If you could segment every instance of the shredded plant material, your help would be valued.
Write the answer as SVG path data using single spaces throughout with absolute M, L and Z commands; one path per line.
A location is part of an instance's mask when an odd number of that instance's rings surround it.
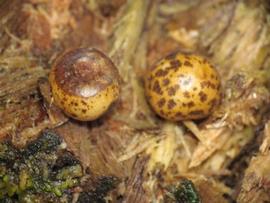
M 269 160 L 270 54 L 270 5 L 268 0 L 159 0 L 77 0 L 27 0 L 23 1 L 11 0 L 0 0 L 0 172 L 0 202 L 66 202 L 159 203 L 184 203 L 269 202 Z M 95 48 L 111 59 L 119 71 L 121 91 L 119 97 L 99 119 L 86 122 L 78 121 L 64 113 L 56 104 L 48 80 L 49 73 L 56 59 L 68 51 L 78 48 Z M 155 72 L 152 77 L 169 74 L 166 68 L 179 67 L 192 67 L 184 57 L 180 62 L 173 60 L 174 53 L 182 53 L 188 57 L 192 54 L 202 56 L 217 70 L 220 82 L 221 100 L 214 104 L 213 110 L 209 115 L 198 120 L 186 120 L 179 122 L 170 122 L 157 115 L 150 105 L 145 93 L 146 75 L 163 58 L 168 56 L 168 64 L 164 64 L 164 70 Z M 162 78 L 154 81 L 149 88 L 166 97 L 164 101 L 160 97 L 156 104 L 168 110 L 167 115 L 171 114 L 169 106 L 175 106 L 176 102 L 171 97 L 180 85 L 172 89 L 169 81 Z M 87 69 L 82 59 L 73 74 L 81 75 Z M 192 94 L 183 92 L 189 99 L 184 101 L 182 105 L 192 105 Z M 207 99 L 201 92 L 202 100 Z M 63 71 L 63 77 L 67 77 L 67 73 Z M 110 78 L 101 78 L 108 82 Z

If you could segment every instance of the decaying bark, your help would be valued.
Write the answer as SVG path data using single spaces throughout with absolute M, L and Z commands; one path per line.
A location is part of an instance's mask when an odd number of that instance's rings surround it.
M 193 181 L 201 196 L 202 202 L 227 202 L 226 197 L 234 198 L 241 202 L 258 202 L 262 200 L 269 201 L 268 172 L 268 124 L 266 124 L 264 141 L 257 156 L 251 160 L 242 181 L 240 192 L 236 192 L 242 177 L 233 178 L 234 184 L 226 186 L 226 178 L 235 172 L 229 166 L 241 155 L 241 151 L 258 135 L 257 129 L 264 125 L 268 117 L 270 97 L 269 86 L 270 45 L 269 3 L 265 0 L 245 1 L 223 0 L 214 1 L 208 0 L 176 1 L 115 0 L 111 1 L 82 0 L 78 1 L 64 0 L 29 0 L 19 1 L 0 1 L 0 139 L 11 139 L 16 146 L 22 147 L 46 128 L 54 129 L 65 141 L 69 150 L 81 161 L 85 171 L 94 177 L 105 176 L 116 176 L 121 182 L 110 198 L 120 202 L 162 202 L 167 186 L 176 184 L 182 176 Z M 144 96 L 143 81 L 146 70 L 162 57 L 177 50 L 187 53 L 195 53 L 203 55 L 215 64 L 221 76 L 223 87 L 223 99 L 219 108 L 208 118 L 195 124 L 195 129 L 188 130 L 180 123 L 175 123 L 168 126 L 151 111 Z M 96 47 L 109 55 L 117 66 L 123 79 L 121 97 L 118 103 L 102 118 L 90 123 L 83 123 L 68 119 L 50 106 L 50 91 L 44 85 L 52 62 L 62 51 L 76 47 Z M 206 142 L 201 143 L 192 135 L 192 131 L 198 129 Z M 244 172 L 244 167 L 238 170 Z

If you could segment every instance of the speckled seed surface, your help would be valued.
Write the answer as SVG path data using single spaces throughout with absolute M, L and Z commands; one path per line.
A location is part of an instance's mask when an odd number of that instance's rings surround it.
M 85 49 L 81 48 L 66 53 L 55 62 L 51 70 L 49 78 L 54 103 L 64 111 L 69 116 L 79 120 L 85 121 L 94 120 L 101 116 L 119 96 L 120 90 L 119 77 L 117 69 L 110 60 L 109 58 L 99 51 L 94 49 Z
M 220 100 L 220 82 L 218 74 L 214 67 L 205 59 L 202 57 L 194 55 L 185 55 L 178 53 L 167 56 L 150 70 L 145 82 L 146 95 L 150 104 L 154 110 L 159 116 L 172 121 L 177 121 L 193 119 L 200 119 L 209 115 Z

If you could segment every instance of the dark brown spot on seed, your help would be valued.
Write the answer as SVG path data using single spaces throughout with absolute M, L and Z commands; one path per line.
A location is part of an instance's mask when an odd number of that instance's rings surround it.
M 167 86 L 170 82 L 171 81 L 167 78 L 162 81 L 163 86 Z
M 174 87 L 170 87 L 168 90 L 168 95 L 171 96 L 175 95 L 176 91 L 175 91 Z
M 157 93 L 158 94 L 162 94 L 162 92 L 159 82 L 156 80 L 154 83 L 153 87 L 153 91 Z
M 218 85 L 216 85 L 212 83 L 210 83 L 210 87 L 213 89 L 218 89 Z
M 186 92 L 183 92 L 184 97 L 186 98 L 190 98 L 190 93 L 188 91 L 184 91 Z
M 157 104 L 160 109 L 166 102 L 167 101 L 163 98 L 159 100 Z
M 212 83 L 209 81 L 204 81 L 200 83 L 202 88 L 209 88 L 216 89 L 216 85 Z
M 179 88 L 179 85 L 174 85 L 174 86 L 169 88 L 168 91 L 168 95 L 170 96 L 174 96 L 176 92 Z
M 193 66 L 189 61 L 185 61 L 184 64 L 186 66 L 193 67 Z
M 181 63 L 179 60 L 172 60 L 171 62 L 170 60 L 170 65 L 171 65 L 170 69 L 174 69 L 176 71 L 180 68 L 182 64 Z
M 207 95 L 202 91 L 200 91 L 199 94 L 200 100 L 201 102 L 205 102 L 207 99 Z
M 188 108 L 193 108 L 191 107 L 195 106 L 195 103 L 192 101 L 187 103 Z
M 87 111 L 87 109 L 82 109 L 82 113 L 84 113 L 84 115 Z
M 163 77 L 167 75 L 168 73 L 168 71 L 166 70 L 159 69 L 155 74 L 156 77 Z
M 168 109 L 171 109 L 175 107 L 176 106 L 176 102 L 175 104 L 174 100 L 170 99 L 168 102 Z
M 83 105 L 87 105 L 87 103 L 83 100 L 81 100 L 81 102 Z

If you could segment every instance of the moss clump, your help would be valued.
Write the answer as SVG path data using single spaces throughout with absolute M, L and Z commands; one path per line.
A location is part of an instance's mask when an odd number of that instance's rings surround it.
M 23 149 L 17 149 L 9 142 L 0 143 L 0 202 L 66 202 L 71 198 L 70 189 L 80 184 L 80 179 L 83 175 L 82 168 L 77 159 L 69 152 L 61 147 L 62 139 L 52 131 L 45 131 L 34 141 L 30 143 Z
M 191 180 L 186 179 L 182 179 L 179 184 L 171 186 L 168 191 L 167 198 L 171 201 L 169 202 L 182 203 L 201 203 L 201 201 L 198 193 L 194 185 Z

